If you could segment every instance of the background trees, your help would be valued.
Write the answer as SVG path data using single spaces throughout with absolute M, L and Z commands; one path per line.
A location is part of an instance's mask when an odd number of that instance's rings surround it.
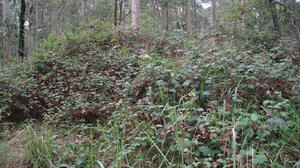
M 54 33 L 58 35 L 63 35 L 67 32 L 73 32 L 80 26 L 93 20 L 98 19 L 105 21 L 116 26 L 121 25 L 125 27 L 132 27 L 136 28 L 141 26 L 151 29 L 157 29 L 163 31 L 170 31 L 177 30 L 203 36 L 227 28 L 233 28 L 240 31 L 264 31 L 268 32 L 272 28 L 276 34 L 281 33 L 281 36 L 291 36 L 299 41 L 300 37 L 300 2 L 296 0 L 210 0 L 126 0 L 116 0 L 112 1 L 104 0 L 39 0 L 2 0 L 1 7 L 1 39 L 2 45 L 0 54 L 2 58 L 7 58 L 17 56 L 31 56 L 36 48 L 49 34 Z

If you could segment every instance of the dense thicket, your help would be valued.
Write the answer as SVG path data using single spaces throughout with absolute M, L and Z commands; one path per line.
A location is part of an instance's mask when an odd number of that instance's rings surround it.
M 67 131 L 75 122 L 68 117 L 74 117 L 79 123 L 73 133 L 56 132 L 55 140 L 61 143 L 44 148 L 28 146 L 30 150 L 45 150 L 48 161 L 31 158 L 25 162 L 29 164 L 38 164 L 34 167 L 52 164 L 57 166 L 63 162 L 73 166 L 82 167 L 94 165 L 102 157 L 101 164 L 117 166 L 137 164 L 149 167 L 180 165 L 207 166 L 212 165 L 221 166 L 236 164 L 232 162 L 236 157 L 242 157 L 238 162 L 241 168 L 245 165 L 275 165 L 266 158 L 272 159 L 277 165 L 293 166 L 297 164 L 299 141 L 299 121 L 299 68 L 292 59 L 292 55 L 282 40 L 281 45 L 266 49 L 264 42 L 243 40 L 229 40 L 220 35 L 198 41 L 185 40 L 182 34 L 169 34 L 164 37 L 158 37 L 156 32 L 113 29 L 105 24 L 95 23 L 62 38 L 52 35 L 38 50 L 31 60 L 12 64 L 0 76 L 0 112 L 3 122 L 12 121 L 19 122 L 25 119 L 37 119 L 48 123 L 57 129 Z M 67 138 L 65 134 L 71 137 L 74 132 L 82 137 L 75 141 Z M 122 141 L 122 150 L 116 150 L 113 144 L 117 144 Z M 73 149 L 67 155 L 61 155 L 65 152 L 62 147 Z M 34 129 L 27 134 L 37 137 Z M 33 142 L 48 143 L 35 138 Z M 99 125 L 84 125 L 87 123 L 102 123 Z M 143 157 L 139 162 L 135 158 L 140 155 Z M 278 160 L 279 155 L 288 159 Z M 279 152 L 277 156 L 270 156 L 275 152 Z M 51 150 L 62 151 L 55 154 Z M 93 158 L 88 157 L 93 150 Z M 229 143 L 235 144 L 234 150 Z M 48 134 L 39 137 L 48 138 Z M 12 163 L 4 160 L 3 164 Z M 89 141 L 85 138 L 96 138 Z M 284 145 L 281 149 L 273 145 L 279 146 Z M 155 162 L 153 157 L 159 157 Z M 72 148 L 69 143 L 74 143 Z
M 12 65 L 6 72 L 2 73 L 1 80 L 1 116 L 10 118 L 14 121 L 19 121 L 28 118 L 34 118 L 41 119 L 43 113 L 48 111 L 55 112 L 65 112 L 83 117 L 90 120 L 97 120 L 110 113 L 115 109 L 112 104 L 124 99 L 126 82 L 131 82 L 138 76 L 140 67 L 138 59 L 139 55 L 148 53 L 155 54 L 161 54 L 164 56 L 176 54 L 175 48 L 180 50 L 180 46 L 175 44 L 169 44 L 165 39 L 154 39 L 154 37 L 142 35 L 141 32 L 137 32 L 113 30 L 106 26 L 99 26 L 94 24 L 74 34 L 70 34 L 63 38 L 54 35 L 49 37 L 49 41 L 43 44 L 32 60 Z M 136 96 L 142 98 L 139 94 Z M 130 98 L 136 99 L 134 96 Z
M 131 167 L 178 167 L 182 168 L 205 167 L 232 167 L 236 168 L 253 167 L 299 167 L 300 143 L 300 78 L 299 70 L 300 60 L 299 48 L 300 30 L 300 2 L 296 0 L 118 0 L 111 1 L 102 0 L 1 0 L 1 14 L 0 83 L 0 167 L 54 168 Z

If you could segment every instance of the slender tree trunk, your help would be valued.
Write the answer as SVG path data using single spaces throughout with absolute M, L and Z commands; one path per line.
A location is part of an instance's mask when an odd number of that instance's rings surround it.
M 295 13 L 297 12 L 296 9 L 296 0 L 291 0 L 290 3 L 290 7 L 292 11 L 290 18 L 291 25 L 294 27 L 295 31 L 295 36 L 298 42 L 299 40 L 300 42 L 300 28 L 297 23 L 296 21 L 297 19 L 295 17 Z
M 176 15 L 177 17 L 178 23 L 176 27 L 180 29 L 182 33 L 184 30 L 182 25 L 181 16 L 181 9 L 183 8 L 179 7 L 178 7 L 176 11 Z
M 212 21 L 211 19 L 212 23 L 211 21 L 212 27 L 212 29 L 215 30 L 217 26 L 217 22 L 216 19 L 217 21 L 216 16 L 216 0 L 211 0 L 212 5 L 211 10 L 212 8 Z
M 167 2 L 166 13 L 166 31 L 169 31 L 169 1 Z
M 0 69 L 3 65 L 3 61 L 2 60 L 4 57 L 4 51 L 3 53 L 4 49 L 4 43 L 5 45 L 4 40 L 4 35 L 3 28 L 4 30 L 3 21 L 4 21 L 3 18 L 3 4 L 1 1 L 0 6 L 0 17 L 1 21 L 0 22 L 1 22 L 0 29 L 1 30 L 0 33 L 1 44 L 2 44 L 0 47 Z
M 3 57 L 6 58 L 11 57 L 12 53 L 11 38 L 11 32 L 10 23 L 9 19 L 11 15 L 11 9 L 9 0 L 2 0 L 2 9 L 3 25 L 3 38 L 4 36 L 3 43 L 4 54 Z
M 155 15 L 156 11 L 155 4 L 155 0 L 152 0 L 152 6 L 153 16 L 152 14 L 153 18 L 153 25 L 154 31 L 156 28 L 156 24 L 157 26 L 156 21 L 157 23 L 156 17 L 156 13 Z
M 76 6 L 79 4 L 76 3 L 72 3 L 70 7 L 70 19 L 69 21 L 72 26 L 73 26 L 72 30 L 74 33 L 75 28 L 79 26 L 80 22 L 83 21 L 83 13 L 79 12 L 82 10 L 78 9 L 80 10 L 76 10 Z M 78 1 L 81 3 L 83 0 Z M 81 7 L 81 4 L 80 5 Z
M 63 18 L 65 17 L 62 17 L 60 18 L 60 22 L 59 27 L 60 25 L 59 29 L 59 33 L 62 37 L 65 33 L 64 24 L 65 19 Z
M 53 30 L 52 25 L 53 25 L 52 21 L 52 19 L 53 21 L 52 16 L 48 16 L 48 26 L 47 24 L 48 28 L 48 31 L 46 35 L 46 37 L 50 34 L 52 33 L 52 28 Z
M 119 5 L 119 24 L 120 26 L 122 22 L 122 18 L 123 16 L 122 17 L 123 11 L 123 0 L 120 0 Z
M 114 26 L 117 26 L 118 24 L 118 0 L 115 0 L 114 7 Z
M 188 7 L 189 9 L 188 2 L 190 0 L 185 0 L 183 6 L 183 13 L 185 17 L 185 19 L 188 15 L 188 9 L 189 11 Z
M 36 3 L 37 2 L 33 1 L 30 6 L 29 11 L 29 32 L 27 46 L 28 44 L 28 57 L 31 57 L 33 55 L 35 47 L 36 36 L 35 36 L 37 28 L 36 30 L 36 18 L 37 8 Z
M 4 37 L 4 31 L 3 33 L 4 26 L 3 21 L 4 23 L 3 14 L 3 3 L 1 0 L 0 5 L 0 24 L 1 22 L 0 27 L 0 36 L 1 44 L 2 44 Z M 3 49 L 3 45 L 0 45 L 0 51 L 4 50 Z M 1 58 L 3 56 L 1 52 L 0 55 Z
M 25 22 L 25 16 L 26 8 L 26 4 L 25 0 L 21 0 L 21 4 L 19 20 L 19 52 L 18 50 L 19 54 L 19 55 L 21 58 L 25 58 L 25 24 L 24 26 Z
M 162 16 L 160 9 L 161 8 L 159 4 L 160 3 L 156 1 L 158 0 L 153 0 L 154 10 L 154 11 L 157 15 L 157 19 L 155 20 L 157 20 L 157 24 L 159 28 L 163 29 L 164 27 L 163 20 L 161 14 Z
M 187 5 L 187 19 L 186 17 L 187 22 L 187 26 L 188 32 L 193 32 L 194 28 L 193 23 L 193 9 L 192 5 L 193 7 L 191 0 L 188 0 Z
M 132 9 L 132 26 L 134 29 L 138 29 L 140 26 L 141 19 L 140 16 L 140 0 L 132 0 L 131 9 L 132 7 L 131 11 Z
M 245 7 L 245 0 L 239 0 L 240 5 L 242 8 L 242 10 L 240 18 L 240 22 L 241 30 L 245 31 L 246 26 L 245 23 L 244 11 L 243 11 Z
M 198 5 L 197 4 L 197 0 L 194 0 L 193 3 L 194 4 L 193 7 L 193 15 L 194 29 L 197 29 L 193 31 L 197 31 L 198 27 L 198 22 L 197 18 L 198 14 L 197 11 Z
M 47 34 L 46 30 L 47 32 L 47 26 L 45 22 L 44 8 L 42 8 L 40 15 L 40 20 L 39 21 L 41 25 L 41 27 L 43 31 L 41 31 L 40 36 L 39 38 L 42 39 L 44 39 L 46 34 Z
M 271 14 L 274 28 L 274 32 L 275 31 L 278 33 L 280 33 L 280 27 L 279 22 L 278 15 L 276 7 L 276 5 L 275 5 L 273 0 L 268 0 L 270 11 L 271 9 Z
M 81 0 L 80 2 L 79 17 L 79 25 L 85 24 L 86 22 L 86 16 L 85 18 L 86 14 L 85 12 L 86 8 L 86 0 Z
M 64 36 L 64 19 L 65 15 L 64 10 L 65 12 L 65 6 L 62 6 L 59 10 L 57 18 L 57 33 L 62 36 L 63 34 Z

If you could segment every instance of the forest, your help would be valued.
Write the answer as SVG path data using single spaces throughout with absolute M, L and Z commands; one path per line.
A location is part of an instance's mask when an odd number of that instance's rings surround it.
M 300 0 L 0 0 L 0 97 L 0 168 L 268 168 L 300 168 Z

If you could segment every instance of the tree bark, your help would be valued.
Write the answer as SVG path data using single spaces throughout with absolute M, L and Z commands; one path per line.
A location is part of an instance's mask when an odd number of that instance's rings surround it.
M 240 18 L 240 22 L 241 30 L 244 31 L 245 31 L 246 27 L 245 22 L 244 9 L 245 11 L 244 7 L 245 9 L 245 0 L 239 0 L 239 3 L 242 8 L 242 10 L 240 14 L 241 15 Z
M 25 58 L 25 24 L 24 26 L 25 22 L 25 16 L 26 8 L 26 4 L 25 0 L 21 0 L 21 4 L 19 20 L 19 52 L 18 50 L 19 55 L 21 58 Z
M 36 3 L 37 2 L 33 1 L 30 6 L 29 11 L 29 32 L 27 46 L 28 44 L 28 57 L 31 57 L 33 55 L 36 44 L 35 42 L 36 40 L 36 11 L 37 13 Z
M 159 28 L 163 29 L 164 27 L 161 11 L 161 7 L 158 1 L 157 0 L 153 0 L 153 4 L 154 12 L 157 16 L 157 20 L 156 18 L 157 23 L 156 26 L 157 24 Z
M 300 27 L 298 25 L 296 20 L 298 19 L 295 17 L 295 13 L 297 12 L 296 9 L 296 0 L 291 0 L 290 3 L 290 7 L 292 11 L 290 12 L 292 12 L 290 18 L 291 25 L 294 27 L 295 31 L 295 38 L 298 40 L 296 41 L 300 41 Z
M 115 0 L 114 9 L 114 26 L 117 26 L 118 24 L 118 0 Z
M 11 9 L 9 0 L 2 0 L 2 9 L 3 25 L 3 38 L 4 36 L 3 43 L 3 48 L 4 52 L 3 57 L 6 58 L 11 57 L 12 53 L 11 38 L 11 32 L 10 23 L 9 19 L 11 15 Z
M 191 0 L 188 0 L 187 5 L 187 19 L 186 17 L 187 21 L 187 26 L 188 32 L 193 32 L 194 28 L 193 19 L 193 6 Z
M 3 65 L 3 61 L 2 61 L 4 57 L 4 44 L 5 46 L 4 39 L 4 35 L 3 28 L 4 30 L 3 21 L 4 21 L 3 18 L 3 4 L 1 1 L 0 6 L 0 17 L 1 21 L 0 22 L 1 22 L 0 29 L 0 38 L 2 46 L 1 44 L 0 49 L 0 69 Z
M 169 31 L 169 0 L 166 5 L 166 31 Z
M 85 24 L 86 22 L 86 16 L 85 18 L 86 14 L 85 12 L 86 8 L 86 0 L 81 0 L 80 2 L 79 17 L 79 25 Z
M 66 14 L 65 12 L 66 8 L 65 7 L 66 3 L 62 3 L 62 5 L 58 10 L 58 16 L 56 17 L 57 19 L 57 34 L 61 35 L 60 36 L 64 35 L 64 18 Z
M 194 28 L 195 30 L 193 31 L 197 31 L 198 27 L 198 23 L 197 19 L 198 15 L 197 10 L 198 7 L 197 0 L 193 0 L 193 5 L 194 3 L 193 8 L 193 16 Z
M 274 31 L 278 33 L 280 33 L 280 27 L 279 22 L 278 15 L 276 7 L 276 5 L 275 5 L 273 0 L 268 0 L 270 11 L 271 9 L 271 14 L 273 23 Z
M 211 9 L 212 15 L 212 21 L 211 19 L 212 23 L 211 21 L 212 26 L 212 29 L 215 30 L 217 26 L 217 22 L 216 19 L 217 21 L 216 16 L 216 0 L 211 0 L 212 5 Z
M 131 11 L 132 9 L 132 26 L 134 29 L 138 29 L 140 26 L 141 19 L 140 16 L 140 0 L 132 0 L 131 9 L 132 7 Z
M 123 7 L 123 0 L 120 0 L 119 5 L 119 25 L 121 25 L 122 21 Z
M 38 23 L 40 23 L 40 27 L 42 30 L 41 32 L 37 32 L 38 34 L 38 38 L 41 39 L 45 39 L 45 37 L 47 34 L 47 26 L 45 22 L 45 13 L 44 9 L 43 4 L 38 5 L 43 7 L 42 8 L 39 12 L 39 16 L 38 19 L 39 17 Z

